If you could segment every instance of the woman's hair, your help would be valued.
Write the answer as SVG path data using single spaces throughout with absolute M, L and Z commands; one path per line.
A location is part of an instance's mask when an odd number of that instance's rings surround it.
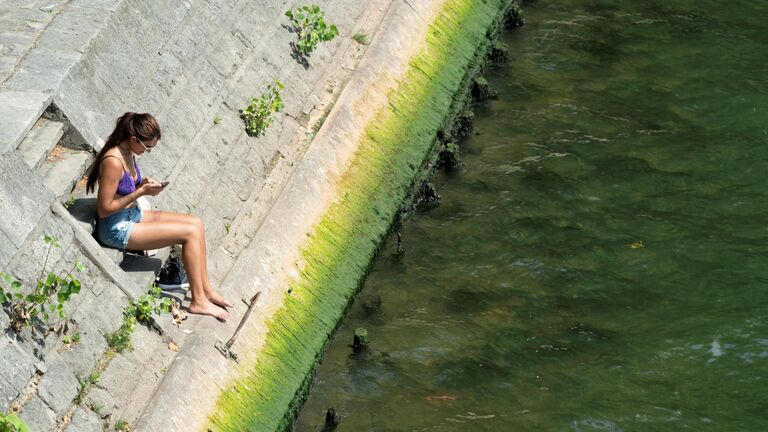
M 94 163 L 91 168 L 86 185 L 86 192 L 89 193 L 93 191 L 100 176 L 100 165 L 107 151 L 108 151 L 131 137 L 135 137 L 142 141 L 148 141 L 155 138 L 160 139 L 161 135 L 160 127 L 155 117 L 148 113 L 142 113 L 126 112 L 117 119 L 116 125 L 103 147 L 97 155 Z

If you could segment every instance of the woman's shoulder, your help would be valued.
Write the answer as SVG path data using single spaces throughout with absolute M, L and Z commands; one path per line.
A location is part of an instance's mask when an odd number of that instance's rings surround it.
M 122 175 L 124 171 L 124 164 L 122 160 L 119 155 L 115 155 L 108 152 L 102 157 L 100 170 L 102 175 L 107 174 L 118 174 Z

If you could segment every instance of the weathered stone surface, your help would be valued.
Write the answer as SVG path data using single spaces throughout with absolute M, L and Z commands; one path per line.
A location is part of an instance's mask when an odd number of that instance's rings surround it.
M 62 415 L 71 404 L 79 389 L 79 383 L 72 370 L 58 353 L 53 350 L 46 359 L 48 368 L 48 372 L 42 377 L 38 386 L 38 393 L 41 399 L 47 403 L 54 411 L 58 416 Z
M 92 158 L 90 153 L 83 151 L 65 151 L 60 159 L 49 163 L 45 163 L 41 168 L 39 173 L 46 187 L 53 193 L 55 197 L 62 197 L 70 193 L 76 181 L 79 180 Z
M 54 92 L 71 69 L 81 57 L 80 53 L 62 50 L 43 48 L 36 48 L 30 52 L 16 68 L 15 72 L 5 84 L 7 88 L 15 90 L 46 92 Z
M 72 234 L 70 229 L 58 219 L 46 207 L 43 211 L 41 205 L 42 214 L 39 218 L 39 222 L 29 231 L 25 241 L 20 248 L 9 265 L 15 277 L 25 283 L 27 288 L 33 287 L 42 272 L 48 256 L 45 270 L 49 272 L 55 270 L 60 261 L 64 258 L 67 251 L 71 246 Z M 62 247 L 51 247 L 43 240 L 46 235 L 55 238 L 61 243 Z M 47 192 L 44 188 L 37 192 L 42 195 Z M 31 219 L 35 213 L 30 212 L 27 217 Z
M 63 134 L 65 125 L 61 122 L 40 118 L 18 147 L 23 159 L 32 170 L 37 169 L 45 160 L 48 154 L 60 140 Z
M 39 397 L 36 394 L 24 407 L 20 415 L 21 419 L 25 421 L 29 427 L 31 431 L 51 431 L 55 430 L 56 422 L 56 416 L 53 410 Z
M 6 408 L 9 403 L 18 396 L 25 387 L 35 372 L 34 359 L 30 358 L 21 350 L 17 346 L 15 342 L 4 336 L 0 336 L 0 385 L 0 396 L 2 396 L 2 405 Z
M 36 47 L 51 48 L 51 49 L 83 52 L 85 48 L 96 35 L 102 26 L 108 15 L 106 10 L 92 7 L 82 8 L 70 8 L 64 13 L 59 14 L 47 27 L 38 41 Z
M 13 242 L 9 244 L 1 244 L 0 248 L 18 248 L 23 244 L 29 234 L 46 211 L 52 199 L 52 195 L 44 189 L 39 179 L 32 173 L 27 165 L 17 154 L 0 154 L 0 182 L 3 186 L 0 190 L 0 212 L 3 216 L 0 220 L 0 230 Z
M 102 418 L 105 418 L 109 416 L 115 411 L 117 405 L 113 396 L 107 391 L 100 387 L 92 386 L 89 390 L 85 403 L 92 410 Z
M 39 92 L 31 91 L 16 91 L 4 89 L 0 89 L 0 116 L 3 120 L 3 126 L 0 130 L 0 154 L 10 151 L 16 148 L 27 133 L 33 126 L 42 113 L 48 105 L 51 99 L 50 95 Z
M 102 8 L 108 10 L 113 10 L 120 6 L 125 0 L 71 0 L 69 4 L 73 6 L 81 7 L 86 8 Z
M 0 54 L 0 82 L 4 81 L 12 72 L 15 65 L 19 59 L 18 56 Z
M 127 356 L 125 352 L 115 357 L 110 363 L 106 370 L 101 374 L 101 378 L 97 386 L 107 391 L 118 401 L 124 401 L 128 399 L 137 383 L 136 380 L 137 373 L 141 368 L 140 364 Z M 136 340 L 135 335 L 133 340 Z
M 75 412 L 71 420 L 71 422 L 65 430 L 71 432 L 102 432 L 103 430 L 102 423 L 98 415 L 90 410 L 79 407 Z
M 66 364 L 68 369 L 76 376 L 88 376 L 95 367 L 98 361 L 101 357 L 108 347 L 105 338 L 100 333 L 92 320 L 86 319 L 80 319 L 77 329 L 80 333 L 80 343 L 73 344 L 69 350 L 61 352 L 60 356 Z M 98 311 L 98 307 L 91 307 L 90 312 Z

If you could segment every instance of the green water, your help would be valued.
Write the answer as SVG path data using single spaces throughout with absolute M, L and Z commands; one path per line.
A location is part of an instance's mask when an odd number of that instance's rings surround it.
M 361 292 L 330 345 L 295 430 L 320 431 L 326 407 L 334 407 L 344 418 L 335 431 L 662 431 L 667 430 L 768 431 L 768 176 L 768 1 L 638 1 L 554 0 L 526 5 L 527 26 L 503 35 L 514 60 L 487 73 L 500 98 L 476 108 L 476 135 L 462 143 L 465 168 L 434 179 L 443 200 L 438 207 L 418 212 L 401 227 L 406 254 L 396 258 L 394 239 L 390 239 Z M 367 327 L 371 338 L 371 352 L 354 356 L 349 345 L 355 327 Z

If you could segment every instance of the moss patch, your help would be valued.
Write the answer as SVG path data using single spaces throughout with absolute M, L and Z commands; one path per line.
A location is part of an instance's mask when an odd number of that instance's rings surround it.
M 437 133 L 457 110 L 456 95 L 461 93 L 469 70 L 475 66 L 478 50 L 484 53 L 488 43 L 487 35 L 509 0 L 450 0 L 429 29 L 423 49 L 411 62 L 409 70 L 397 89 L 389 95 L 389 105 L 368 128 L 354 157 L 351 167 L 340 181 L 339 189 L 346 192 L 326 213 L 303 249 L 304 269 L 286 297 L 284 305 L 270 321 L 266 343 L 256 364 L 237 382 L 232 390 L 223 392 L 209 426 L 213 431 L 271 431 L 288 429 L 306 395 L 314 366 L 352 298 L 356 294 L 369 270 L 377 250 L 422 169 L 425 159 L 430 156 Z

